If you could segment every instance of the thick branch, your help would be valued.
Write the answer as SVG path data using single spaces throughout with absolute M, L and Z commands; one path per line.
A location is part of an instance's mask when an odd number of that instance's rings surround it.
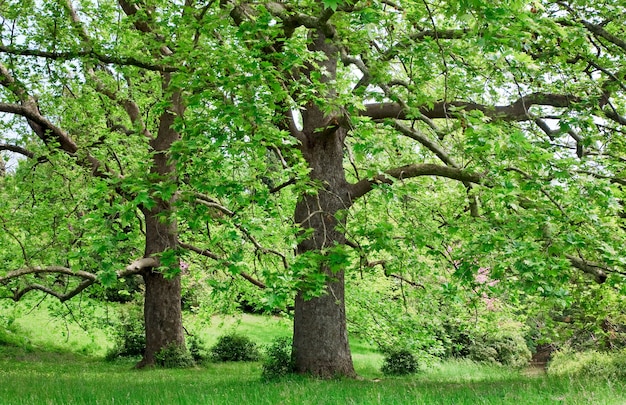
M 76 287 L 68 292 L 64 293 L 59 292 L 49 287 L 38 284 L 32 284 L 27 286 L 20 290 L 16 290 L 13 295 L 12 299 L 17 302 L 27 293 L 31 291 L 38 290 L 44 292 L 57 298 L 61 302 L 67 301 L 77 295 L 85 289 L 96 282 L 93 280 L 85 280 Z
M 602 25 L 594 24 L 590 22 L 582 20 L 582 23 L 588 30 L 598 37 L 600 37 L 610 42 L 619 47 L 626 52 L 626 41 L 610 33 L 603 28 Z
M 25 148 L 16 145 L 4 144 L 0 144 L 0 150 L 3 150 L 21 154 L 29 158 L 33 158 L 34 157 L 34 153 Z
M 122 278 L 133 274 L 137 274 L 146 269 L 158 267 L 160 262 L 155 258 L 151 257 L 144 257 L 136 260 L 128 266 L 123 270 L 117 272 L 117 277 Z
M 430 139 L 422 133 L 412 128 L 407 127 L 395 119 L 393 122 L 393 127 L 405 136 L 406 136 L 417 141 L 428 149 L 432 152 L 444 163 L 449 166 L 458 168 L 459 166 L 438 144 Z
M 172 66 L 153 64 L 141 61 L 132 57 L 119 57 L 100 54 L 91 49 L 76 51 L 61 52 L 55 51 L 48 51 L 0 45 L 0 53 L 5 53 L 20 56 L 30 56 L 54 60 L 71 60 L 79 58 L 93 58 L 103 63 L 121 66 L 133 66 L 152 71 L 163 72 L 174 72 L 180 70 Z
M 61 274 L 83 278 L 83 281 L 74 288 L 66 292 L 60 292 L 51 287 L 35 283 L 26 286 L 20 289 L 14 290 L 11 298 L 15 301 L 19 301 L 27 292 L 38 290 L 46 293 L 57 298 L 62 302 L 66 301 L 72 298 L 88 287 L 98 282 L 97 276 L 92 273 L 84 271 L 73 271 L 72 269 L 62 266 L 49 266 L 47 267 L 28 267 L 9 272 L 6 276 L 0 277 L 0 284 L 6 284 L 11 280 L 27 275 L 48 274 Z M 153 258 L 143 258 L 135 261 L 123 270 L 117 272 L 117 277 L 122 278 L 129 275 L 138 273 L 144 269 L 158 266 L 158 261 Z
M 619 114 L 615 111 L 605 109 L 604 112 L 606 117 L 612 120 L 621 125 L 626 125 L 626 116 L 621 115 Z
M 28 267 L 16 270 L 8 273 L 4 276 L 0 278 L 0 284 L 4 284 L 8 281 L 12 279 L 18 278 L 25 275 L 32 274 L 43 274 L 48 273 L 63 274 L 80 277 L 86 279 L 93 280 L 97 280 L 96 275 L 92 273 L 84 271 L 74 271 L 69 268 L 61 266 L 56 266 L 40 267 Z
M 480 183 L 483 181 L 482 176 L 457 168 L 432 164 L 414 164 L 388 170 L 383 173 L 378 175 L 371 179 L 365 179 L 351 185 L 350 188 L 350 194 L 352 201 L 356 200 L 371 191 L 376 184 L 392 184 L 394 178 L 399 180 L 422 176 L 437 176 L 470 183 Z
M 605 282 L 607 278 L 606 271 L 611 271 L 603 267 L 596 263 L 587 261 L 578 257 L 570 255 L 566 255 L 567 258 L 574 267 L 584 272 L 593 276 L 596 282 L 600 284 Z
M 200 193 L 194 192 L 193 194 L 196 198 L 196 202 L 206 206 L 210 208 L 216 209 L 224 214 L 229 217 L 232 217 L 236 214 L 215 200 L 211 198 Z
M 63 274 L 78 277 L 95 282 L 97 281 L 97 276 L 93 273 L 80 270 L 73 270 L 70 268 L 62 266 L 49 266 L 43 267 L 35 266 L 33 267 L 26 267 L 8 273 L 4 276 L 0 278 L 0 284 L 5 284 L 10 280 L 18 278 L 26 275 L 47 274 Z M 135 261 L 128 266 L 123 270 L 117 272 L 116 274 L 119 279 L 129 275 L 138 273 L 147 268 L 158 267 L 159 263 L 157 259 L 150 257 L 148 258 L 142 258 Z
M 417 41 L 421 41 L 427 38 L 451 40 L 449 39 L 463 39 L 470 30 L 466 28 L 464 29 L 438 30 L 425 30 L 414 33 L 393 46 L 383 55 L 383 60 L 389 60 L 398 55 L 399 51 L 408 47 L 415 43 Z
M 533 119 L 528 110 L 534 105 L 540 105 L 556 107 L 568 107 L 580 100 L 573 96 L 568 95 L 545 93 L 533 93 L 527 96 L 522 97 L 509 105 L 493 106 L 469 102 L 457 101 L 447 103 L 443 102 L 436 103 L 432 106 L 417 106 L 417 113 L 412 114 L 397 103 L 378 103 L 365 105 L 365 110 L 359 114 L 374 119 L 372 120 L 395 119 L 409 119 L 418 114 L 422 114 L 428 118 L 434 119 L 453 118 L 458 117 L 457 111 L 480 111 L 487 117 L 494 119 L 508 121 L 524 121 Z
M 157 33 L 150 23 L 154 23 L 152 13 L 145 6 L 142 11 L 137 2 L 125 0 L 118 0 L 118 3 L 126 15 L 134 19 L 133 23 L 136 29 L 141 32 L 153 34 L 158 41 L 164 42 L 163 36 Z M 162 56 L 167 56 L 172 55 L 173 51 L 166 45 L 162 45 L 159 50 Z M 141 14 L 148 18 L 137 18 L 139 14 Z
M 0 112 L 5 112 L 22 116 L 26 118 L 30 127 L 41 140 L 48 145 L 58 143 L 61 150 L 75 157 L 78 150 L 77 145 L 68 134 L 41 115 L 38 104 L 35 98 L 28 94 L 25 88 L 18 82 L 15 79 L 6 67 L 0 62 L 0 84 L 10 90 L 14 95 L 18 97 L 20 104 L 8 103 L 0 103 Z M 101 170 L 101 163 L 87 152 L 85 152 L 86 157 L 82 164 L 89 167 L 94 175 L 106 178 L 107 174 Z

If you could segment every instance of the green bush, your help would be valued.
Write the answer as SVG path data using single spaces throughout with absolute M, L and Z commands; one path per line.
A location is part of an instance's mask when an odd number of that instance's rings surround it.
M 292 357 L 292 340 L 287 337 L 282 337 L 274 340 L 265 350 L 265 355 L 262 367 L 262 379 L 266 381 L 277 380 L 286 376 L 294 372 L 294 363 Z
M 146 343 L 145 340 L 145 331 L 143 317 L 143 311 L 141 306 L 133 305 L 125 308 L 120 312 L 119 319 L 113 329 L 113 333 L 114 347 L 107 353 L 106 358 L 112 360 L 118 357 L 129 357 L 142 356 L 144 352 Z
M 6 328 L 0 325 L 0 346 L 27 348 L 30 347 L 30 343 L 27 337 L 18 334 L 15 328 Z
M 155 361 L 158 366 L 166 368 L 184 368 L 193 367 L 195 364 L 194 360 L 188 350 L 184 346 L 180 346 L 172 343 L 155 354 Z
M 245 336 L 232 333 L 220 337 L 215 345 L 210 349 L 211 357 L 214 361 L 257 361 L 260 357 L 259 351 L 255 343 Z
M 468 358 L 474 361 L 505 365 L 515 367 L 521 367 L 528 364 L 532 356 L 524 338 L 521 334 L 509 333 L 505 331 L 500 334 L 485 334 L 480 336 L 470 344 Z
M 403 349 L 392 351 L 385 354 L 384 361 L 381 371 L 386 375 L 407 375 L 416 373 L 418 370 L 418 363 L 414 355 L 409 350 Z
M 204 340 L 202 340 L 199 336 L 195 335 L 190 335 L 186 340 L 188 349 L 193 359 L 197 364 L 205 360 L 208 356 L 207 351 Z
M 439 331 L 438 339 L 444 344 L 444 350 L 443 357 L 466 358 L 470 355 L 469 349 L 473 342 L 474 338 L 468 328 L 462 324 L 452 322 L 455 320 L 444 320 L 441 331 Z
M 621 379 L 626 378 L 626 350 L 610 353 L 592 350 L 581 352 L 575 352 L 571 348 L 567 347 L 554 353 L 548 367 L 548 373 L 552 375 L 580 377 L 597 377 L 615 379 Z

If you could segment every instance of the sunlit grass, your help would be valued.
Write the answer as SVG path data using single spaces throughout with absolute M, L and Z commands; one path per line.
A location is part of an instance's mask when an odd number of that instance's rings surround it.
M 622 404 L 626 389 L 624 382 L 603 380 L 583 381 L 570 378 L 526 377 L 519 371 L 464 362 L 443 363 L 415 376 L 399 378 L 386 378 L 381 375 L 374 379 L 323 381 L 297 376 L 285 381 L 274 383 L 260 382 L 260 363 L 242 363 L 208 364 L 193 369 L 171 370 L 133 370 L 131 361 L 108 363 L 85 356 L 56 353 L 5 352 L 0 364 L 0 404 L 268 404 L 563 404 Z
M 73 333 L 68 340 L 54 328 L 44 313 L 22 320 L 20 326 L 32 332 L 44 325 L 43 331 L 30 338 L 39 346 L 0 345 L 0 404 L 240 404 L 489 404 L 625 404 L 626 382 L 621 380 L 578 378 L 567 376 L 528 375 L 522 370 L 478 364 L 466 361 L 449 361 L 430 365 L 414 376 L 390 378 L 381 374 L 382 357 L 363 341 L 355 340 L 351 343 L 355 366 L 361 378 L 356 380 L 339 379 L 324 381 L 298 376 L 274 383 L 261 382 L 261 363 L 207 363 L 192 369 L 166 370 L 159 369 L 135 370 L 131 360 L 107 362 L 80 348 L 100 344 L 96 340 Z M 274 318 L 245 315 L 240 317 L 213 318 L 207 327 L 196 319 L 187 319 L 186 323 L 211 344 L 224 333 L 235 331 L 250 337 L 259 344 L 266 344 L 275 337 L 289 335 L 291 328 L 290 322 Z M 70 342 L 76 342 L 73 352 L 69 352 Z

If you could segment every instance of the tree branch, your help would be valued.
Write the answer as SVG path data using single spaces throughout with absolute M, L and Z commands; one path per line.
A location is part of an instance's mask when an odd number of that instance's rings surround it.
M 42 267 L 37 266 L 33 267 L 26 267 L 8 273 L 4 276 L 0 278 L 0 284 L 6 284 L 9 280 L 31 274 L 43 274 L 50 273 L 71 275 L 91 280 L 97 280 L 97 276 L 92 273 L 84 271 L 75 271 L 69 268 L 62 266 L 52 266 Z
M 150 257 L 145 257 L 136 260 L 128 266 L 123 270 L 117 272 L 117 277 L 122 278 L 133 274 L 137 274 L 146 269 L 158 267 L 160 263 L 156 258 Z
M 364 179 L 354 184 L 350 185 L 350 195 L 352 202 L 371 191 L 376 184 L 393 184 L 392 177 L 399 180 L 422 176 L 434 176 L 443 177 L 464 182 L 481 184 L 483 180 L 482 176 L 457 168 L 433 164 L 426 163 L 424 164 L 414 164 L 391 169 L 370 179 Z
M 490 106 L 471 102 L 455 101 L 447 103 L 443 102 L 436 103 L 432 106 L 418 106 L 416 110 L 417 114 L 421 114 L 428 118 L 435 119 L 454 118 L 458 117 L 457 111 L 480 111 L 487 117 L 498 120 L 511 121 L 526 121 L 532 119 L 528 109 L 535 105 L 558 107 L 569 107 L 580 100 L 576 96 L 548 93 L 534 93 L 520 98 L 511 104 L 498 106 Z M 411 119 L 415 114 L 411 114 L 398 103 L 383 103 L 365 104 L 365 110 L 360 112 L 361 116 L 369 117 L 374 120 L 393 119 Z
M 207 249 L 202 249 L 190 244 L 179 241 L 179 246 L 183 248 L 187 249 L 195 253 L 212 259 L 221 262 L 227 266 L 233 264 L 228 261 L 224 260 L 217 255 L 211 251 Z M 238 274 L 251 283 L 256 286 L 262 289 L 268 288 L 265 284 L 245 272 L 241 271 Z
M 25 148 L 16 145 L 4 144 L 0 144 L 0 150 L 3 150 L 21 154 L 29 158 L 33 158 L 34 157 L 34 153 Z
M 601 284 L 605 282 L 607 278 L 606 271 L 611 271 L 611 270 L 601 266 L 600 264 L 594 262 L 590 262 L 578 257 L 571 255 L 566 255 L 566 257 L 574 267 L 579 269 L 588 274 L 592 275 L 597 283 Z
M 0 62 L 0 84 L 12 92 L 19 100 L 20 104 L 8 103 L 0 103 L 0 111 L 22 116 L 26 118 L 29 125 L 38 137 L 47 145 L 59 143 L 60 149 L 72 156 L 76 156 L 78 149 L 77 145 L 68 134 L 41 115 L 38 104 L 35 98 L 28 94 L 28 93 L 22 84 L 18 82 L 4 65 Z M 99 177 L 107 177 L 108 173 L 102 171 L 100 162 L 86 151 L 86 156 L 83 164 L 90 167 L 93 174 Z
M 460 39 L 464 38 L 466 34 L 470 32 L 470 29 L 466 28 L 462 29 L 438 30 L 425 30 L 414 33 L 405 38 L 400 42 L 392 46 L 383 56 L 382 60 L 388 61 L 397 56 L 399 51 L 408 47 L 417 41 L 421 41 L 426 38 L 447 39 L 445 40 L 456 39 Z
M 422 133 L 412 128 L 407 127 L 401 123 L 397 120 L 394 120 L 392 126 L 403 135 L 417 141 L 428 149 L 432 152 L 443 162 L 447 165 L 453 167 L 458 168 L 459 166 L 438 144 L 430 139 Z
M 612 43 L 620 48 L 626 52 L 626 42 L 618 37 L 610 33 L 603 28 L 602 25 L 595 24 L 581 19 L 581 23 L 591 32 L 597 37 L 600 37 Z
M 57 298 L 60 302 L 64 302 L 72 298 L 77 295 L 85 289 L 96 282 L 93 280 L 86 280 L 81 282 L 78 286 L 66 293 L 62 293 L 55 290 L 49 287 L 38 284 L 32 284 L 25 287 L 23 289 L 14 291 L 12 299 L 17 302 L 27 293 L 31 291 L 38 290 L 44 292 Z
M 93 58 L 104 64 L 110 64 L 120 66 L 133 66 L 151 71 L 162 72 L 175 72 L 181 69 L 172 66 L 153 64 L 141 61 L 132 57 L 117 57 L 98 53 L 92 49 L 88 49 L 79 51 L 71 51 L 63 52 L 32 49 L 0 45 L 0 53 L 4 53 L 19 56 L 30 56 L 53 60 L 71 60 L 79 58 Z

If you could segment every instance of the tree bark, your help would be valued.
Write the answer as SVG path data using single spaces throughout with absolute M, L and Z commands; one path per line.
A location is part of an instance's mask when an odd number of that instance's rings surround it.
M 155 355 L 160 351 L 168 346 L 175 345 L 184 349 L 185 345 L 182 318 L 181 293 L 181 280 L 179 275 L 172 278 L 167 278 L 160 272 L 156 271 L 152 268 L 148 268 L 141 272 L 145 284 L 144 303 L 144 317 L 146 344 L 144 355 L 136 367 L 141 368 L 155 365 Z M 169 212 L 169 203 L 161 201 L 153 210 L 145 210 L 146 226 L 146 247 L 145 256 L 148 257 L 177 247 L 177 228 L 175 222 L 164 222 L 158 214 Z
M 312 230 L 310 237 L 300 243 L 297 249 L 298 254 L 310 251 L 320 251 L 338 245 L 345 244 L 345 221 L 337 218 L 336 214 L 341 210 L 349 208 L 350 202 L 349 188 L 343 167 L 343 155 L 345 132 L 344 128 L 338 128 L 327 134 L 319 131 L 327 120 L 324 114 L 311 103 L 303 114 L 305 142 L 301 146 L 302 152 L 311 169 L 310 178 L 319 184 L 318 193 L 302 195 L 297 203 L 295 213 L 295 221 L 304 228 Z M 310 374 L 324 378 L 339 376 L 355 377 L 348 339 L 345 308 L 344 281 L 344 270 L 333 271 L 323 262 L 317 270 L 329 277 L 323 295 L 307 300 L 304 291 L 298 292 L 295 303 L 293 350 L 296 372 Z
M 145 283 L 144 313 L 146 346 L 143 358 L 137 365 L 138 368 L 155 365 L 155 355 L 164 348 L 174 345 L 184 348 L 184 341 L 181 302 L 181 282 L 178 276 L 172 279 L 167 279 L 160 273 L 152 271 L 146 271 L 143 276 Z
M 300 373 L 306 373 L 325 378 L 341 375 L 351 377 L 356 376 L 353 366 L 349 345 L 346 321 L 344 286 L 344 270 L 333 271 L 325 263 L 315 270 L 323 273 L 329 278 L 323 295 L 308 300 L 304 298 L 305 292 L 301 291 L 296 295 L 295 308 L 293 349 L 296 371 Z M 346 221 L 336 219 L 337 211 L 347 208 L 348 197 L 347 186 L 342 165 L 341 142 L 336 134 L 326 141 L 317 142 L 305 156 L 313 169 L 312 174 L 314 179 L 322 182 L 325 186 L 315 195 L 304 195 L 296 205 L 295 220 L 305 228 L 313 230 L 311 236 L 298 245 L 298 254 L 310 251 L 318 251 L 345 243 L 343 231 Z
M 323 111 L 311 100 L 302 113 L 303 123 L 301 151 L 311 170 L 310 177 L 318 186 L 317 193 L 302 195 L 296 206 L 295 221 L 305 229 L 312 229 L 312 234 L 298 245 L 297 254 L 312 251 L 323 251 L 334 246 L 345 244 L 345 220 L 339 220 L 336 215 L 339 211 L 349 208 L 351 202 L 349 188 L 343 167 L 344 142 L 347 130 L 335 124 L 336 119 Z M 324 292 L 321 296 L 306 300 L 304 291 L 299 291 L 295 301 L 293 352 L 296 371 L 326 378 L 337 376 L 355 377 L 348 339 L 345 308 L 344 281 L 344 270 L 333 271 L 322 262 L 317 270 L 328 277 Z M 311 33 L 312 39 L 309 50 L 325 52 L 327 59 L 319 62 L 320 66 L 308 66 L 307 77 L 313 71 L 323 69 L 325 73 L 320 80 L 325 83 L 335 80 L 338 52 L 325 33 L 318 30 Z M 330 100 L 337 95 L 331 83 L 325 96 Z
M 178 346 L 184 350 L 185 346 L 183 329 L 181 299 L 181 282 L 180 275 L 168 278 L 153 268 L 148 268 L 141 273 L 145 282 L 144 315 L 146 342 L 146 347 L 143 358 L 137 365 L 138 368 L 155 365 L 155 356 L 160 350 L 173 345 Z M 154 207 L 142 209 L 145 217 L 146 233 L 145 257 L 157 256 L 166 251 L 178 248 L 178 233 L 177 224 L 172 214 L 174 197 L 169 200 L 155 198 Z M 169 156 L 168 152 L 173 142 L 179 139 L 179 134 L 172 128 L 175 118 L 175 113 L 182 114 L 183 108 L 179 92 L 174 91 L 171 98 L 172 104 L 171 110 L 166 110 L 160 117 L 157 136 L 151 140 L 150 145 L 153 151 L 151 172 L 160 181 L 176 181 L 176 169 Z M 163 75 L 164 91 L 169 87 L 169 73 Z
M 348 339 L 345 311 L 344 290 L 344 275 L 341 271 L 331 275 L 334 281 L 327 283 L 326 294 L 309 300 L 303 299 L 303 292 L 298 293 L 295 303 L 293 354 L 296 372 L 327 378 L 338 376 L 356 377 L 353 365 Z

